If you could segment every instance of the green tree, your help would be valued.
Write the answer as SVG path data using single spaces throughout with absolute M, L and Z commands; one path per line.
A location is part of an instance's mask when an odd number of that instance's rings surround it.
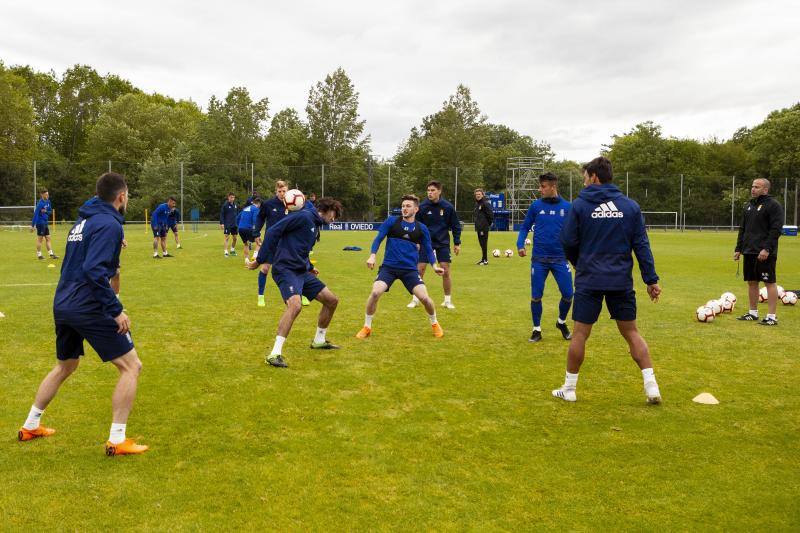
M 26 186 L 30 181 L 29 166 L 35 153 L 36 141 L 36 131 L 34 125 L 35 116 L 25 79 L 8 70 L 0 61 L 0 205 L 12 205 L 30 202 L 34 192 Z

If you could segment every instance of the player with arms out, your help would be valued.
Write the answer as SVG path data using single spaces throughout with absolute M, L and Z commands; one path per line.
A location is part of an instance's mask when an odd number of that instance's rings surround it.
M 424 277 L 427 264 L 433 264 L 436 260 L 443 270 L 442 279 L 443 283 L 444 299 L 442 306 L 448 309 L 456 309 L 451 299 L 452 285 L 451 274 L 450 231 L 453 235 L 453 254 L 459 255 L 461 247 L 461 225 L 453 205 L 449 202 L 441 198 L 442 190 L 442 184 L 437 181 L 430 181 L 427 186 L 427 199 L 420 204 L 416 220 L 424 224 L 429 231 L 433 249 L 436 254 L 436 258 L 429 258 L 424 248 L 419 249 L 418 269 L 420 277 Z M 415 295 L 407 307 L 412 308 L 419 306 L 421 302 Z
M 235 249 L 237 237 L 238 229 L 236 225 L 236 221 L 238 216 L 238 207 L 235 201 L 235 196 L 233 192 L 229 192 L 221 207 L 219 224 L 224 234 L 224 257 L 237 255 Z M 229 253 L 229 237 L 231 241 Z
M 445 334 L 437 319 L 435 307 L 427 292 L 426 287 L 418 270 L 417 262 L 421 249 L 425 248 L 425 254 L 437 275 L 443 275 L 445 269 L 436 264 L 436 256 L 431 244 L 431 239 L 427 227 L 414 218 L 419 209 L 419 199 L 413 195 L 406 195 L 402 197 L 401 210 L 401 217 L 390 216 L 381 224 L 377 235 L 372 244 L 371 253 L 367 261 L 367 268 L 374 269 L 378 250 L 383 239 L 387 238 L 384 257 L 366 304 L 364 327 L 355 336 L 361 340 L 371 336 L 373 319 L 380 297 L 389 290 L 395 280 L 400 280 L 408 291 L 423 305 L 428 315 L 434 336 L 440 338 Z
M 59 258 L 53 253 L 49 225 L 49 219 L 52 214 L 52 205 L 49 199 L 49 194 L 48 190 L 44 189 L 40 191 L 40 199 L 35 207 L 31 225 L 31 231 L 36 230 L 37 234 L 37 241 L 36 245 L 37 257 L 40 261 L 44 259 L 41 252 L 43 239 L 51 259 L 55 259 Z
M 630 354 L 641 370 L 647 403 L 656 404 L 661 403 L 661 395 L 654 374 L 648 346 L 638 330 L 636 322 L 636 299 L 632 276 L 633 261 L 632 254 L 636 255 L 640 272 L 650 298 L 655 302 L 661 293 L 643 218 L 638 204 L 624 195 L 612 182 L 613 176 L 611 162 L 604 157 L 597 157 L 584 166 L 584 188 L 573 203 L 561 232 L 561 241 L 567 258 L 575 267 L 575 289 L 573 313 L 574 329 L 568 352 L 565 382 L 561 388 L 552 391 L 553 396 L 572 402 L 576 401 L 576 388 L 579 370 L 584 359 L 586 342 L 601 312 L 603 300 L 630 350 Z
M 126 438 L 126 424 L 136 393 L 138 378 L 142 367 L 130 334 L 130 321 L 109 282 L 116 272 L 123 239 L 122 222 L 128 199 L 128 190 L 124 177 L 115 173 L 106 173 L 99 178 L 96 185 L 97 197 L 84 204 L 79 211 L 79 218 L 69 233 L 61 276 L 54 296 L 53 313 L 55 319 L 57 364 L 42 381 L 26 421 L 17 434 L 20 441 L 52 436 L 56 430 L 40 425 L 41 416 L 64 382 L 77 368 L 84 352 L 83 341 L 87 340 L 104 362 L 111 362 L 121 373 L 112 397 L 113 419 L 106 448 L 106 455 L 142 454 L 148 447 Z
M 318 272 L 310 263 L 309 254 L 317 240 L 318 233 L 323 224 L 332 222 L 342 215 L 342 204 L 333 198 L 323 198 L 318 201 L 317 209 L 303 209 L 293 212 L 268 229 L 256 259 L 247 266 L 251 269 L 262 268 L 262 272 L 271 266 L 272 276 L 277 285 L 286 305 L 286 309 L 280 319 L 273 347 L 265 362 L 276 367 L 288 367 L 282 356 L 282 349 L 294 322 L 302 309 L 301 296 L 305 296 L 310 300 L 317 299 L 322 305 L 318 319 L 318 325 L 314 339 L 311 344 L 311 349 L 336 349 L 340 348 L 326 339 L 326 333 L 338 303 L 338 297 L 317 277 Z
M 525 240 L 530 230 L 535 226 L 531 259 L 531 310 L 533 326 L 530 342 L 537 342 L 541 340 L 542 298 L 547 277 L 551 272 L 555 279 L 561 294 L 558 317 L 556 327 L 561 333 L 564 339 L 571 340 L 571 335 L 566 321 L 573 297 L 572 275 L 560 241 L 560 233 L 571 204 L 558 195 L 556 175 L 549 172 L 539 176 L 539 191 L 542 197 L 534 201 L 528 209 L 526 217 L 519 230 L 517 242 L 518 255 L 523 258 L 526 254 Z
M 158 248 L 160 242 L 162 252 L 162 257 L 166 258 L 170 256 L 167 250 L 167 242 L 168 222 L 169 212 L 175 208 L 176 202 L 175 198 L 170 196 L 166 202 L 158 205 L 151 215 L 151 228 L 153 232 L 153 258 L 159 259 Z

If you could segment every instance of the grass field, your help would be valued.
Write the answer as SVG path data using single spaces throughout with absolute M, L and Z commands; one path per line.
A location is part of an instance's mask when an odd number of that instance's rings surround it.
M 736 235 L 728 233 L 652 233 L 651 238 L 664 293 L 659 304 L 649 303 L 637 275 L 640 327 L 650 346 L 665 404 L 646 406 L 640 376 L 612 322 L 603 317 L 591 338 L 574 405 L 553 399 L 549 391 L 562 383 L 567 345 L 553 328 L 558 298 L 552 279 L 545 294 L 544 342 L 528 344 L 530 330 L 528 258 L 499 259 L 479 268 L 475 233 L 466 232 L 463 251 L 454 264 L 454 311 L 438 311 L 446 336 L 435 340 L 422 310 L 407 310 L 408 295 L 399 284 L 381 300 L 371 339 L 356 340 L 373 274 L 364 265 L 373 232 L 325 233 L 315 252 L 322 278 L 342 300 L 327 336 L 344 349 L 322 353 L 309 350 L 319 304 L 304 309 L 284 349 L 288 371 L 264 365 L 283 306 L 271 278 L 267 287 L 268 308 L 256 308 L 256 274 L 244 270 L 241 258 L 225 259 L 216 225 L 184 234 L 184 248 L 171 260 L 153 261 L 145 228 L 128 227 L 129 248 L 123 252 L 122 297 L 144 369 L 127 433 L 152 447 L 145 456 L 109 458 L 102 453 L 110 422 L 110 398 L 117 372 L 90 351 L 44 415 L 44 423 L 59 430 L 55 437 L 21 444 L 15 440 L 39 382 L 55 361 L 51 303 L 60 270 L 35 259 L 31 233 L 0 231 L 0 362 L 0 512 L 3 529 L 136 530 L 232 529 L 411 530 L 798 530 L 800 526 L 800 445 L 798 342 L 800 308 L 778 307 L 779 327 L 768 328 L 722 316 L 710 325 L 693 321 L 695 307 L 729 289 L 739 296 L 738 313 L 746 308 L 746 290 L 730 258 Z M 781 285 L 800 289 L 800 240 L 782 237 L 778 268 Z M 492 234 L 489 247 L 514 248 L 515 234 Z M 690 400 L 704 390 L 721 400 L 718 406 L 697 405 Z M 428 273 L 429 287 L 437 305 L 443 298 L 440 280 Z M 65 245 L 63 225 L 53 236 L 59 256 Z M 360 245 L 366 252 L 342 252 L 344 245 Z

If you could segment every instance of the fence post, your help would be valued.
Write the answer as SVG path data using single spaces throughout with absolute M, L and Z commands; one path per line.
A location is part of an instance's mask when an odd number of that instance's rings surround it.
M 784 218 L 783 225 L 786 225 L 787 221 L 788 211 L 787 213 L 788 203 L 788 198 L 787 193 L 788 195 L 788 178 L 789 177 L 785 178 L 784 195 Z
M 795 184 L 794 203 L 794 225 L 798 225 L 798 182 L 800 182 L 800 179 L 796 178 Z
M 149 209 L 145 208 L 144 225 L 145 232 L 147 235 L 148 225 L 148 210 Z
M 37 183 L 37 163 L 35 159 L 33 162 L 33 178 L 34 198 L 33 203 L 34 207 L 36 205 L 38 201 L 37 196 L 38 198 Z
M 325 166 L 323 163 L 321 166 L 321 193 L 320 198 L 325 196 L 324 195 L 324 191 L 325 171 Z
M 458 178 L 459 168 L 455 166 L 455 180 L 454 201 L 454 209 L 457 213 L 457 198 L 458 192 Z
M 388 163 L 388 170 L 387 193 L 387 219 L 391 213 L 390 202 L 391 180 L 391 173 L 392 163 L 390 160 Z
M 185 232 L 184 215 L 184 163 L 180 161 L 180 204 L 181 230 Z
M 734 228 L 735 214 L 735 174 L 732 178 L 732 186 L 731 209 L 731 230 L 735 229 Z
M 682 233 L 685 229 L 685 217 L 683 213 L 683 193 L 684 177 L 682 173 L 680 176 L 680 205 L 679 209 L 680 217 L 682 223 L 681 228 Z
M 251 162 L 251 195 L 253 195 L 254 191 L 254 164 L 255 163 Z
M 112 164 L 111 160 L 108 160 L 108 172 L 111 173 L 112 171 Z

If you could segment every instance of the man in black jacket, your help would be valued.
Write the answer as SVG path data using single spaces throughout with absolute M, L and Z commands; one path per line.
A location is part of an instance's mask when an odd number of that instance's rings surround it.
M 778 246 L 778 239 L 781 233 L 784 216 L 783 207 L 769 195 L 770 182 L 764 178 L 753 180 L 751 188 L 751 200 L 746 204 L 739 230 L 734 256 L 735 261 L 744 256 L 743 278 L 748 283 L 749 311 L 737 319 L 745 321 L 756 321 L 758 317 L 757 302 L 758 304 L 759 282 L 764 282 L 768 296 L 768 315 L 758 323 L 762 325 L 772 326 L 777 325 L 776 310 L 778 299 L 776 281 L 776 265 Z
M 482 259 L 475 264 L 480 265 L 488 265 L 487 253 L 488 243 L 488 236 L 493 219 L 493 211 L 491 205 L 482 188 L 477 188 L 474 192 L 475 199 L 474 218 L 474 223 L 482 253 Z

